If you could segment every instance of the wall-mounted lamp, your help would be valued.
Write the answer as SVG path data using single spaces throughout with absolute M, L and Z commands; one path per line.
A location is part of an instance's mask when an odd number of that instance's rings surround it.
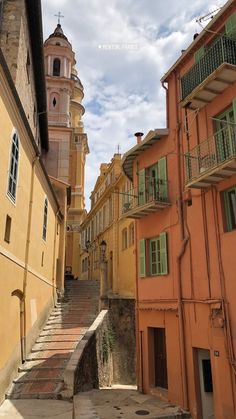
M 100 246 L 101 260 L 104 261 L 105 261 L 105 256 L 106 252 L 107 244 L 105 240 L 102 240 L 101 244 L 100 242 Z

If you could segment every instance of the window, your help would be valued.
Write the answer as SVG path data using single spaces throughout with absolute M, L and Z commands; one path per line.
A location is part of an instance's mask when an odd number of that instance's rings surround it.
M 204 55 L 205 53 L 205 48 L 203 45 L 201 48 L 196 51 L 194 55 L 195 63 L 198 63 Z
M 139 245 L 139 269 L 140 277 L 145 277 L 147 272 L 152 276 L 164 275 L 168 274 L 168 268 L 167 245 L 167 234 L 164 232 L 158 236 L 154 238 L 150 239 L 144 239 L 140 240 Z M 146 254 L 149 256 L 146 262 Z
M 4 241 L 7 241 L 5 242 L 10 243 L 11 226 L 11 220 L 12 220 L 10 216 L 8 214 L 6 217 L 5 232 L 4 237 Z
M 167 166 L 166 157 L 162 157 L 155 165 L 149 167 L 145 169 L 140 170 L 138 174 L 138 204 L 143 205 L 153 200 L 162 201 L 166 202 L 168 198 L 167 170 Z
M 129 226 L 129 246 L 132 246 L 134 243 L 134 223 L 131 223 Z
M 128 233 L 127 228 L 124 228 L 122 231 L 122 250 L 123 250 L 127 249 L 128 245 Z
M 224 192 L 223 197 L 224 201 L 224 205 L 226 226 L 226 231 L 231 231 L 236 228 L 236 187 L 234 187 Z
M 225 31 L 227 36 L 231 37 L 235 37 L 236 35 L 236 13 L 233 13 L 226 22 L 225 27 Z
M 18 135 L 15 131 L 12 138 L 12 143 L 10 161 L 9 175 L 8 182 L 8 186 L 7 193 L 10 198 L 15 202 L 16 198 L 16 190 L 18 173 L 19 157 L 19 140 Z
M 60 71 L 61 63 L 59 58 L 55 58 L 53 62 L 53 76 L 60 76 Z
M 45 198 L 44 205 L 44 209 L 43 226 L 43 232 L 42 236 L 43 240 L 47 241 L 46 240 L 47 231 L 47 227 L 48 211 L 48 202 L 47 198 Z
M 215 158 L 217 159 L 217 163 L 223 161 L 235 153 L 236 149 L 235 126 L 234 124 L 236 120 L 236 100 L 233 100 L 232 105 L 222 113 L 216 116 L 215 121 L 215 127 L 216 135 L 215 133 L 216 153 Z

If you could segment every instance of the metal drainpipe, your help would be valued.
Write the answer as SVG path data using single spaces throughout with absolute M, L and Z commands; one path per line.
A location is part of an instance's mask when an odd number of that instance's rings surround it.
M 174 73 L 175 79 L 175 96 L 176 110 L 177 128 L 176 132 L 177 148 L 177 168 L 178 190 L 179 197 L 178 198 L 178 205 L 180 224 L 181 243 L 181 247 L 176 259 L 177 267 L 177 284 L 178 302 L 179 324 L 180 343 L 182 374 L 183 403 L 184 409 L 188 410 L 189 408 L 188 392 L 187 373 L 186 356 L 185 341 L 184 322 L 184 318 L 182 296 L 182 282 L 181 261 L 186 249 L 189 238 L 185 236 L 184 222 L 183 207 L 182 186 L 181 171 L 181 159 L 180 136 L 180 122 L 178 104 L 178 92 L 177 85 L 178 81 L 176 73 Z
M 21 337 L 23 344 L 23 362 L 25 361 L 26 355 L 26 307 L 25 303 L 26 295 L 27 282 L 28 270 L 29 252 L 30 244 L 32 213 L 33 199 L 34 186 L 35 166 L 36 162 L 39 158 L 39 157 L 38 153 L 34 158 L 32 162 L 31 178 L 30 185 L 30 191 L 29 212 L 27 230 L 26 246 L 25 255 L 25 266 L 24 270 L 23 287 L 22 305 L 23 315 L 23 326 L 22 337 Z

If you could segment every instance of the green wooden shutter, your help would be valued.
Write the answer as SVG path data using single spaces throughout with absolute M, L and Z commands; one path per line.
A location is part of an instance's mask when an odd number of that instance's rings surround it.
M 234 13 L 234 14 L 230 16 L 230 18 L 226 21 L 225 25 L 225 29 L 226 35 L 230 37 L 232 36 L 236 36 L 236 13 Z
M 236 98 L 235 98 L 232 103 L 233 107 L 234 119 L 235 124 L 236 122 Z
M 145 247 L 146 247 L 145 243 L 145 239 L 141 239 L 139 242 L 139 273 L 140 277 L 145 277 L 146 275 L 146 251 Z
M 162 275 L 168 274 L 168 266 L 167 247 L 167 234 L 166 232 L 162 232 L 159 237 L 160 253 L 160 270 L 159 274 Z
M 167 201 L 168 194 L 167 175 L 167 160 L 165 156 L 158 161 L 158 183 L 159 193 L 158 195 L 160 200 L 163 201 Z
M 204 56 L 205 52 L 205 48 L 203 45 L 201 48 L 196 51 L 194 55 L 195 63 L 198 63 L 203 56 Z
M 138 176 L 138 199 L 139 205 L 141 205 L 145 204 L 146 200 L 145 185 L 145 169 L 143 169 L 139 171 Z

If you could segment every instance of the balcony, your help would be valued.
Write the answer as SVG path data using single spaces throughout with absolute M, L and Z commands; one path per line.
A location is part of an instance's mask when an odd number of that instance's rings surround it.
M 202 108 L 208 103 L 210 103 L 215 97 L 221 93 L 230 85 L 236 81 L 236 40 L 225 36 L 221 36 L 208 48 L 204 56 L 181 78 L 182 100 L 182 105 L 183 107 L 187 106 L 192 109 Z
M 124 194 L 125 200 L 122 210 L 122 217 L 128 218 L 139 219 L 152 213 L 170 206 L 170 203 L 168 197 L 168 186 L 167 181 L 152 179 L 148 178 L 146 181 L 145 187 L 142 191 L 137 189 L 133 189 Z
M 232 124 L 226 123 L 224 128 L 216 133 L 208 139 L 193 148 L 190 152 L 185 155 L 186 183 L 186 187 L 197 188 L 206 188 L 230 177 L 236 173 L 236 124 Z

